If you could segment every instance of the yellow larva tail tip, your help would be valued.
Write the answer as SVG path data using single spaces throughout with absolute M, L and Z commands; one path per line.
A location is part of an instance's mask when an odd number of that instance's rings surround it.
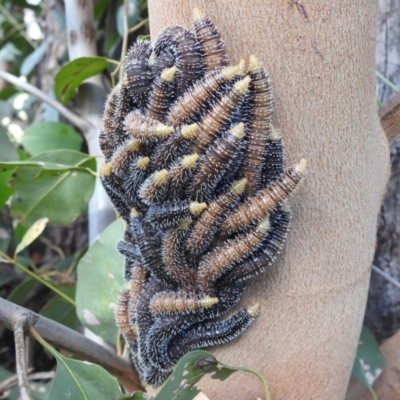
M 183 127 L 181 129 L 181 134 L 184 139 L 188 139 L 188 140 L 192 138 L 198 127 L 198 124 L 194 123 L 195 124 L 181 126 Z
M 168 171 L 166 169 L 162 169 L 164 170 L 159 171 L 154 174 L 153 180 L 156 185 L 160 185 L 164 184 L 167 180 Z
M 233 193 L 237 195 L 238 195 L 242 194 L 244 190 L 246 185 L 247 185 L 248 181 L 246 178 L 242 178 L 242 179 L 233 182 L 230 188 Z
M 149 157 L 139 157 L 136 165 L 138 169 L 145 170 L 149 165 L 150 160 Z
M 178 67 L 174 66 L 173 67 L 166 69 L 163 70 L 161 74 L 161 79 L 166 82 L 172 82 L 175 74 L 177 72 L 177 68 Z
M 185 169 L 189 169 L 193 168 L 197 161 L 199 157 L 200 156 L 196 153 L 193 154 L 190 155 L 184 156 L 181 162 L 182 167 Z
M 230 66 L 223 68 L 220 72 L 220 74 L 225 81 L 230 81 L 234 76 L 239 75 L 240 75 L 240 70 L 238 66 Z
M 238 75 L 240 76 L 244 76 L 246 73 L 246 63 L 244 59 L 241 59 L 239 62 L 238 66 L 239 70 L 239 71 Z
M 296 171 L 299 176 L 303 176 L 304 175 L 306 171 L 307 163 L 306 159 L 301 159 L 299 163 L 294 166 L 295 171 Z
M 219 300 L 217 297 L 203 296 L 200 301 L 201 303 L 202 308 L 207 308 L 211 307 L 219 302 Z
M 255 73 L 260 72 L 263 68 L 263 64 L 256 56 L 252 55 L 251 55 L 249 59 L 249 72 L 251 73 Z
M 139 214 L 137 210 L 135 209 L 137 208 L 132 208 L 131 211 L 130 215 L 132 216 L 130 217 L 137 217 Z
M 201 8 L 195 7 L 193 11 L 193 23 L 195 24 L 200 22 L 206 19 L 206 15 L 203 10 L 199 9 Z
M 119 84 L 119 85 L 121 89 L 121 85 L 122 86 L 126 87 L 129 83 L 128 78 L 126 74 L 124 74 L 122 79 Z M 119 90 L 118 93 L 120 90 L 119 88 Z
M 161 123 L 159 123 L 156 128 L 156 134 L 158 137 L 162 137 L 166 136 L 170 134 L 174 131 L 174 128 L 171 126 L 167 126 Z
M 206 207 L 207 209 L 207 205 L 206 203 L 190 202 L 189 209 L 189 211 L 192 215 L 196 215 L 203 211 Z
M 187 230 L 189 227 L 192 221 L 191 217 L 187 218 L 179 224 L 178 229 L 181 230 Z
M 283 200 L 281 204 L 282 210 L 282 212 L 286 213 L 290 213 L 291 211 L 291 207 L 290 202 L 286 199 L 284 200 Z
M 247 308 L 247 312 L 251 317 L 255 317 L 259 312 L 260 308 L 260 304 L 258 303 L 256 303 L 251 306 Z
M 105 177 L 110 176 L 112 172 L 112 168 L 111 164 L 107 163 L 102 163 L 100 166 L 100 176 L 103 177 L 103 176 Z
M 236 125 L 236 126 L 229 130 L 229 133 L 235 137 L 239 140 L 240 140 L 243 138 L 244 132 L 244 123 L 240 122 L 240 123 Z
M 270 127 L 270 139 L 273 141 L 277 141 L 282 139 L 282 135 L 280 130 L 276 128 L 271 124 Z
M 268 230 L 270 226 L 269 216 L 268 215 L 263 219 L 261 220 L 257 226 L 257 230 L 261 232 L 266 233 Z
M 139 140 L 131 140 L 127 145 L 127 150 L 131 151 L 129 152 L 134 152 L 138 150 L 139 149 L 141 145 L 141 141 Z
M 248 88 L 251 81 L 251 77 L 247 76 L 245 78 L 239 81 L 234 85 L 234 89 L 238 95 L 244 95 L 246 92 Z

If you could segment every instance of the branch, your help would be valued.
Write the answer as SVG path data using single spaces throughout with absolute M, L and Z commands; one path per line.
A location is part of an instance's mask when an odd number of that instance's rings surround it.
M 38 333 L 48 342 L 55 347 L 65 350 L 73 354 L 79 358 L 100 365 L 119 380 L 129 392 L 143 389 L 136 373 L 127 361 L 82 335 L 56 322 L 41 316 L 29 310 L 12 303 L 4 299 L 0 298 L 0 324 L 14 332 L 14 321 L 22 316 L 27 318 L 30 325 L 35 327 Z
M 26 360 L 25 347 L 25 330 L 28 323 L 28 317 L 22 314 L 14 321 L 14 335 L 16 355 L 16 367 L 18 379 L 18 385 L 20 390 L 21 400 L 32 400 L 27 374 Z
M 45 93 L 34 86 L 5 71 L 0 70 L 0 78 L 5 80 L 28 93 L 33 95 L 48 104 L 56 110 L 71 123 L 78 128 L 83 132 L 87 132 L 92 124 L 85 119 L 77 115 L 65 107 L 60 103 L 47 95 Z
M 388 102 L 385 105 L 383 109 L 379 113 L 381 120 L 381 124 L 384 131 L 390 144 L 400 132 L 400 91 Z

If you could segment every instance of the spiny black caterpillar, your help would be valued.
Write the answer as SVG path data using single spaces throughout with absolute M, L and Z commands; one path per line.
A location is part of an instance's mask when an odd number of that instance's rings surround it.
M 162 32 L 153 47 L 149 41 L 137 43 L 128 51 L 124 79 L 114 88 L 107 101 L 100 144 L 106 160 L 100 172 L 102 182 L 117 211 L 126 222 L 125 240 L 118 243 L 118 249 L 126 257 L 125 270 L 126 285 L 120 294 L 117 319 L 120 329 L 130 347 L 132 361 L 144 383 L 157 386 L 167 378 L 176 362 L 188 351 L 229 342 L 244 332 L 254 320 L 259 311 L 259 304 L 253 304 L 221 320 L 240 300 L 247 281 L 271 265 L 284 245 L 290 222 L 290 209 L 287 199 L 305 173 L 306 161 L 302 160 L 291 168 L 284 170 L 284 157 L 281 133 L 273 126 L 273 99 L 269 76 L 262 63 L 254 56 L 250 57 L 247 68 L 243 59 L 237 66 L 230 66 L 219 31 L 200 9 L 194 9 L 194 31 L 181 27 L 171 27 Z

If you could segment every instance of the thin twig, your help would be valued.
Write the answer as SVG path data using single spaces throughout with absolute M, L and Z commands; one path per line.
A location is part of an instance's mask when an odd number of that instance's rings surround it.
M 28 93 L 33 95 L 51 106 L 70 122 L 79 129 L 83 132 L 88 131 L 92 124 L 90 122 L 74 113 L 65 107 L 60 103 L 50 97 L 42 91 L 30 84 L 21 80 L 17 77 L 5 71 L 0 70 L 0 78 L 5 80 Z
M 35 49 L 37 48 L 37 44 L 32 41 L 25 33 L 22 26 L 6 8 L 0 4 L 0 10 L 6 17 L 9 21 L 19 32 L 30 45 Z
M 376 272 L 386 279 L 388 281 L 400 289 L 400 282 L 395 279 L 391 276 L 377 267 L 373 265 L 372 266 L 372 270 Z
M 130 34 L 131 33 L 136 31 L 146 24 L 149 20 L 149 18 L 146 18 L 146 19 L 142 21 L 133 27 L 129 29 L 128 33 Z
M 27 268 L 15 260 L 10 257 L 6 254 L 4 252 L 0 251 L 0 255 L 6 260 L 30 276 L 44 285 L 57 294 L 72 305 L 74 306 L 76 305 L 75 301 L 68 296 L 57 288 L 52 284 L 44 279 L 39 275 L 36 273 L 31 271 Z
M 21 400 L 32 400 L 29 384 L 27 376 L 27 371 L 25 349 L 25 343 L 24 339 L 25 335 L 25 330 L 28 324 L 28 320 L 27 316 L 22 314 L 15 320 L 14 327 L 14 335 L 16 355 L 16 368 L 18 379 L 18 385 L 20 390 L 20 394 Z
M 128 17 L 128 0 L 124 0 L 124 9 L 123 22 L 123 26 L 124 30 L 122 47 L 121 52 L 121 63 L 123 58 L 124 58 L 127 51 L 128 38 L 129 34 Z M 122 68 L 120 71 L 120 81 L 122 81 L 123 77 L 124 70 Z
M 84 360 L 98 364 L 104 368 L 121 382 L 130 393 L 136 390 L 143 390 L 137 375 L 128 362 L 107 349 L 101 346 L 77 332 L 70 329 L 63 325 L 51 320 L 10 302 L 0 297 L 0 324 L 10 330 L 14 331 L 14 321 L 21 315 L 27 316 L 30 323 L 36 330 L 48 343 L 57 348 L 65 350 Z M 28 335 L 32 336 L 28 331 Z

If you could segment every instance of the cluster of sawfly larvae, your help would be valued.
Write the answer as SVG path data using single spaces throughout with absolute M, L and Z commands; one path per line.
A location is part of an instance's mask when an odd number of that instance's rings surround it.
M 152 46 L 149 41 L 138 42 L 128 51 L 123 79 L 110 94 L 105 109 L 103 130 L 100 136 L 100 145 L 105 157 L 100 173 L 103 185 L 119 214 L 126 222 L 125 239 L 118 244 L 118 249 L 125 257 L 125 286 L 120 295 L 117 316 L 118 325 L 130 349 L 132 361 L 144 383 L 154 386 L 161 385 L 181 356 L 192 350 L 226 343 L 238 337 L 253 323 L 259 311 L 259 303 L 253 304 L 233 314 L 232 309 L 240 300 L 247 282 L 273 263 L 285 242 L 290 222 L 290 209 L 287 198 L 305 174 L 306 160 L 285 169 L 281 134 L 273 125 L 273 101 L 269 76 L 261 61 L 254 56 L 233 66 L 229 65 L 220 32 L 200 9 L 194 9 L 193 30 L 178 26 L 165 29 Z

